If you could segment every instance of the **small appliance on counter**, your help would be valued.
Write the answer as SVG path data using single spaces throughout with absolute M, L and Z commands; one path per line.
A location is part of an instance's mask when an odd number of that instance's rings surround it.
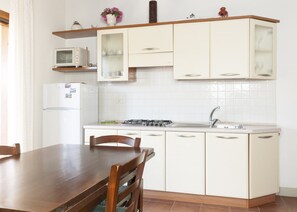
M 54 66 L 55 68 L 62 67 L 76 67 L 87 66 L 88 58 L 87 60 L 88 54 L 88 50 L 80 47 L 68 47 L 66 48 L 58 48 L 54 50 Z
M 126 120 L 121 124 L 125 125 L 140 126 L 150 126 L 165 127 L 171 125 L 173 122 L 170 120 L 154 120 L 138 119 L 128 119 L 130 120 Z
M 96 123 L 98 120 L 98 87 L 79 83 L 58 83 L 56 84 L 45 84 L 43 87 L 43 147 L 44 147 L 56 144 L 83 144 L 83 125 L 91 123 Z

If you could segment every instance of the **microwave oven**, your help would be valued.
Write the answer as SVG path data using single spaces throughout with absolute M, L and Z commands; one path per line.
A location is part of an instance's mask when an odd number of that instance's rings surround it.
M 57 67 L 74 67 L 87 66 L 86 61 L 87 50 L 79 47 L 70 47 L 66 48 L 58 48 L 54 50 L 54 66 Z

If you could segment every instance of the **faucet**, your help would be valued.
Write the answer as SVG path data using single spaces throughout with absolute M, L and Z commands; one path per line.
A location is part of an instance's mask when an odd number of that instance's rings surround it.
M 214 108 L 211 112 L 209 118 L 209 122 L 210 128 L 212 128 L 216 125 L 215 124 L 220 120 L 216 118 L 217 119 L 213 119 L 213 115 L 216 110 L 220 109 L 220 106 L 218 106 Z

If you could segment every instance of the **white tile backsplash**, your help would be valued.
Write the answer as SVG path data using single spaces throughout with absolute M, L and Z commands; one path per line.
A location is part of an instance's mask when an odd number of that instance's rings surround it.
M 173 71 L 171 67 L 163 68 L 138 68 L 136 82 L 130 82 L 100 83 L 96 82 L 96 73 L 80 73 L 70 74 L 66 76 L 66 82 L 79 81 L 99 85 L 99 110 L 100 120 L 107 120 L 142 119 L 170 119 L 174 121 L 187 122 L 208 121 L 208 117 L 211 110 L 218 105 L 222 108 L 214 114 L 216 117 L 223 121 L 237 122 L 266 123 L 276 123 L 276 88 L 275 81 L 255 80 L 207 80 L 177 81 L 173 79 Z

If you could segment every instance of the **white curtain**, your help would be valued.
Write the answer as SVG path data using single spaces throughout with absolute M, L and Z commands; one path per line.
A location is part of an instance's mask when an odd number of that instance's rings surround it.
M 20 143 L 22 151 L 27 151 L 33 149 L 33 70 L 33 11 L 32 0 L 10 0 L 10 12 L 9 35 L 8 60 L 8 117 L 8 139 L 9 143 Z

